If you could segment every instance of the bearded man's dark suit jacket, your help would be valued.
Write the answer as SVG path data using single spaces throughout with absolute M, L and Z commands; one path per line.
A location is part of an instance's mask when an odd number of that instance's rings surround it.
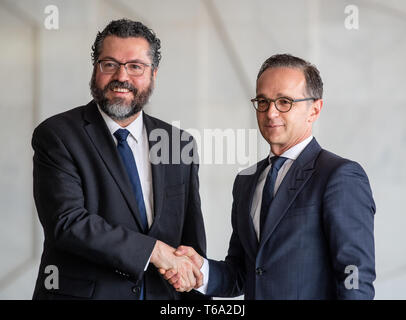
M 245 299 L 372 299 L 374 295 L 373 283 L 375 276 L 373 226 L 375 207 L 368 179 L 360 165 L 323 150 L 313 138 L 292 165 L 282 182 L 271 204 L 263 231 L 258 242 L 250 213 L 254 191 L 260 174 L 267 165 L 268 158 L 260 161 L 254 174 L 241 174 L 236 177 L 233 190 L 232 225 L 233 229 L 226 261 L 209 260 L 209 278 L 207 294 L 214 296 L 236 296 L 245 294 Z M 354 285 L 355 269 L 344 270 L 351 265 L 358 267 L 358 289 L 351 289 Z M 349 282 L 346 287 L 345 280 L 348 276 Z
M 157 238 L 175 248 L 181 244 L 188 244 L 205 256 L 206 250 L 206 241 L 199 194 L 198 165 L 194 163 L 151 164 L 153 181 L 154 211 L 154 220 L 150 229 L 143 234 L 138 209 L 128 176 L 113 139 L 94 101 L 88 104 L 47 119 L 34 130 L 32 142 L 34 150 L 34 198 L 45 237 L 43 252 L 33 299 L 139 299 L 141 280 L 144 276 L 145 299 L 162 299 L 199 298 L 197 293 L 178 294 L 160 275 L 156 268 L 150 263 L 146 273 L 144 270 Z M 180 141 L 180 146 L 172 145 L 172 131 L 179 136 L 182 132 L 166 123 L 144 114 L 143 122 L 149 136 L 151 130 L 158 129 L 165 131 L 170 139 L 169 162 L 177 152 L 178 158 L 184 146 L 192 159 L 198 159 L 190 146 L 195 144 L 191 135 L 189 141 Z M 59 271 L 59 289 L 48 290 L 44 284 L 45 278 L 50 275 L 44 271 L 47 265 L 55 265 Z M 158 141 L 149 141 L 150 148 Z

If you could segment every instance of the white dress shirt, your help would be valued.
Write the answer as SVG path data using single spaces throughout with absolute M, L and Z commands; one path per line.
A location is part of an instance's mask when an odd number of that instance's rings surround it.
M 149 149 L 147 133 L 143 123 L 143 112 L 141 111 L 138 117 L 130 124 L 124 128 L 113 120 L 98 107 L 101 114 L 117 146 L 117 140 L 114 135 L 114 132 L 120 129 L 127 129 L 130 133 L 127 138 L 127 142 L 133 154 L 136 164 L 139 176 L 147 215 L 148 227 L 151 227 L 154 218 L 153 201 L 153 190 L 151 166 L 149 158 Z
M 257 184 L 254 194 L 253 199 L 251 210 L 250 214 L 253 221 L 254 228 L 259 242 L 260 236 L 260 215 L 262 199 L 262 194 L 267 175 L 271 167 L 270 158 L 274 156 L 271 150 L 269 157 L 269 165 L 265 169 L 260 175 Z M 312 134 L 311 136 L 307 138 L 298 144 L 287 150 L 279 156 L 288 158 L 287 159 L 280 168 L 278 172 L 277 178 L 275 182 L 274 195 L 275 195 L 282 181 L 286 175 L 293 163 L 304 149 L 310 143 L 313 138 Z M 204 263 L 201 269 L 200 269 L 203 274 L 203 285 L 196 290 L 204 294 L 208 291 L 207 290 L 209 273 L 209 266 L 208 261 L 204 258 Z
M 259 177 L 256 188 L 254 193 L 250 215 L 251 215 L 253 222 L 255 231 L 257 236 L 259 242 L 260 236 L 260 217 L 262 198 L 262 194 L 264 186 L 268 173 L 271 168 L 271 164 L 270 160 L 274 155 L 271 150 L 269 157 L 269 164 L 261 174 Z M 304 149 L 310 142 L 314 136 L 310 136 L 298 144 L 287 150 L 279 156 L 287 158 L 279 170 L 275 183 L 274 191 L 274 195 L 276 194 L 282 181 L 286 175 L 293 163 Z
M 141 111 L 137 118 L 125 128 L 122 127 L 101 110 L 101 109 L 98 105 L 98 109 L 102 116 L 113 138 L 116 145 L 117 145 L 117 140 L 113 133 L 119 129 L 127 129 L 130 133 L 127 138 L 127 142 L 133 154 L 136 164 L 138 173 L 140 180 L 146 211 L 148 226 L 150 228 L 153 222 L 154 217 L 153 202 L 153 190 L 151 164 L 149 157 L 149 146 L 147 133 L 143 123 L 143 112 Z M 151 256 L 150 256 L 145 266 L 144 271 L 148 268 Z

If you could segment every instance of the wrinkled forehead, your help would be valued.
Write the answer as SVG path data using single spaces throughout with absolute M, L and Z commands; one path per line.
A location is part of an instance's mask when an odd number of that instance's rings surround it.
M 147 40 L 141 37 L 133 37 L 123 38 L 115 36 L 107 36 L 104 40 L 102 44 L 99 59 L 112 58 L 118 61 L 122 62 L 126 62 L 132 60 L 139 60 L 147 63 L 151 63 L 150 50 L 150 46 Z
M 304 95 L 306 91 L 306 81 L 305 76 L 302 70 L 298 68 L 278 67 L 276 68 L 269 68 L 265 70 L 257 80 L 257 95 L 263 95 L 272 98 L 277 95 L 278 96 L 288 95 L 289 96 L 295 96 L 295 97 Z

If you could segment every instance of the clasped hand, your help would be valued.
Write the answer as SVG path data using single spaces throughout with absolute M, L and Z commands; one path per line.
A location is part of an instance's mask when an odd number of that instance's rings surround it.
M 188 292 L 203 285 L 203 274 L 199 271 L 203 264 L 203 259 L 193 248 L 185 246 L 180 246 L 179 248 L 175 249 L 168 245 L 158 240 L 151 255 L 151 262 L 155 265 L 166 280 L 179 292 Z

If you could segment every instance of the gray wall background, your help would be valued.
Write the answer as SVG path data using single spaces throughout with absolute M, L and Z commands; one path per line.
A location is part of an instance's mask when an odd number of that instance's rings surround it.
M 96 35 L 110 20 L 123 17 L 141 20 L 154 30 L 162 41 L 162 59 L 155 92 L 145 111 L 169 122 L 178 121 L 183 129 L 256 129 L 255 115 L 249 101 L 255 94 L 255 78 L 261 63 L 272 54 L 288 52 L 309 60 L 319 66 L 325 85 L 324 109 L 314 131 L 315 136 L 324 148 L 359 162 L 368 173 L 377 206 L 375 222 L 377 279 L 375 283 L 377 299 L 406 299 L 405 216 L 403 198 L 406 193 L 406 169 L 404 165 L 406 139 L 405 108 L 406 40 L 406 2 L 402 0 L 328 0 L 249 0 L 124 0 L 18 1 L 0 0 L 0 71 L 1 156 L 0 161 L 0 299 L 31 299 L 43 240 L 32 197 L 32 152 L 30 141 L 33 128 L 47 117 L 90 101 L 89 82 L 91 74 L 90 49 Z M 224 259 L 230 235 L 231 187 L 240 164 L 202 164 L 200 171 L 202 205 L 207 233 L 209 258 Z M 59 30 L 48 30 L 44 27 L 45 7 L 52 4 L 59 8 Z M 355 4 L 359 10 L 359 30 L 347 30 L 344 25 L 346 5 Z M 258 159 L 265 157 L 269 149 L 258 136 Z

